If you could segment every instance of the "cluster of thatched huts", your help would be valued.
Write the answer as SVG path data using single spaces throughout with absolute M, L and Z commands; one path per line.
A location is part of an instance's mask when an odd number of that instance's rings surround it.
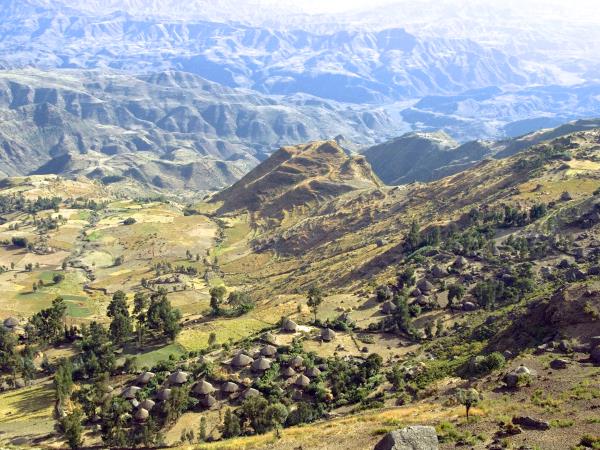
M 221 375 L 216 379 L 201 378 L 191 385 L 190 394 L 196 397 L 201 408 L 208 409 L 216 407 L 220 401 L 228 402 L 239 402 L 256 395 L 261 395 L 257 389 L 251 387 L 252 379 L 256 379 L 272 368 L 276 361 L 279 365 L 279 372 L 278 377 L 283 385 L 292 391 L 294 398 L 301 397 L 313 379 L 318 378 L 325 368 L 308 365 L 302 356 L 294 355 L 288 358 L 284 357 L 279 353 L 274 336 L 268 333 L 263 336 L 263 345 L 252 353 L 241 351 L 237 352 L 230 360 L 223 362 L 223 368 L 231 375 L 223 377 L 229 379 L 223 380 Z M 154 373 L 147 371 L 139 374 L 135 379 L 133 384 L 123 389 L 121 396 L 130 402 L 134 408 L 133 418 L 138 421 L 146 421 L 155 405 L 170 399 L 172 388 L 190 384 L 190 374 L 181 369 L 169 374 L 163 384 L 154 394 L 152 398 L 140 399 L 140 392 L 156 377 Z M 320 340 L 331 341 L 335 339 L 337 333 L 326 327 L 320 334 Z M 298 327 L 290 320 L 285 329 L 294 329 Z

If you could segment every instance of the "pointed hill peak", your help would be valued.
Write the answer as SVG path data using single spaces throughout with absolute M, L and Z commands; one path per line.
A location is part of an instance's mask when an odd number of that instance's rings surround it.
M 350 156 L 334 141 L 317 141 L 306 144 L 283 147 L 232 186 L 216 195 L 214 200 L 223 202 L 220 212 L 226 212 L 245 209 L 270 217 L 280 217 L 283 213 L 297 207 L 313 204 L 336 197 L 346 192 L 361 189 L 377 188 L 381 183 L 363 156 Z

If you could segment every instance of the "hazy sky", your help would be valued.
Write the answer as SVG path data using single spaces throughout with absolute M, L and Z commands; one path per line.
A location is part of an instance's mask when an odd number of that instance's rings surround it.
M 553 10 L 561 9 L 558 14 L 564 13 L 565 10 L 574 15 L 595 13 L 594 16 L 600 18 L 600 0 L 419 0 L 415 2 L 415 0 L 298 0 L 294 1 L 288 0 L 258 0 L 266 6 L 270 4 L 279 5 L 285 4 L 292 9 L 300 9 L 312 13 L 332 13 L 343 12 L 360 9 L 366 10 L 373 9 L 382 4 L 405 4 L 413 6 L 417 3 L 425 4 L 427 9 L 436 9 L 441 2 L 455 6 L 458 12 L 466 3 L 472 8 L 480 7 L 484 9 L 488 6 L 507 6 L 516 12 L 521 11 L 528 14 L 533 10 L 541 11 L 546 15 L 552 15 Z
M 362 9 L 368 7 L 375 7 L 381 4 L 392 3 L 392 0 L 300 0 L 295 3 L 307 12 L 316 13 L 331 13 L 342 12 L 357 9 Z M 265 4 L 274 3 L 281 3 L 279 0 L 263 0 Z

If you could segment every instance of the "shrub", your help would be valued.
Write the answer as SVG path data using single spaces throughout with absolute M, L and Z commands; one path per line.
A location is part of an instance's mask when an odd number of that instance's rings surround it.
M 134 218 L 130 217 L 126 219 L 125 218 L 124 223 L 123 221 L 124 225 L 132 225 L 136 223 L 136 220 Z
M 12 244 L 17 247 L 24 248 L 25 248 L 28 246 L 28 242 L 27 238 L 23 237 L 19 237 L 13 236 L 11 240 L 12 240 Z
M 550 425 L 553 427 L 558 428 L 566 428 L 570 427 L 574 425 L 574 420 L 570 419 L 555 419 L 550 421 Z
M 504 356 L 498 352 L 494 352 L 490 354 L 485 356 L 480 355 L 473 358 L 468 363 L 466 372 L 472 376 L 479 376 L 486 375 L 495 370 L 502 368 L 505 364 L 506 361 Z
M 65 276 L 62 274 L 56 273 L 58 274 L 54 274 L 53 278 L 53 282 L 56 284 L 58 284 L 64 280 Z

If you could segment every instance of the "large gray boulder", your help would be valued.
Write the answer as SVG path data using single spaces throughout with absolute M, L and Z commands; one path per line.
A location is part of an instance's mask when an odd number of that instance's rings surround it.
M 438 450 L 438 438 L 434 427 L 428 426 L 410 426 L 402 429 L 393 431 L 386 434 L 374 448 L 374 450 Z

